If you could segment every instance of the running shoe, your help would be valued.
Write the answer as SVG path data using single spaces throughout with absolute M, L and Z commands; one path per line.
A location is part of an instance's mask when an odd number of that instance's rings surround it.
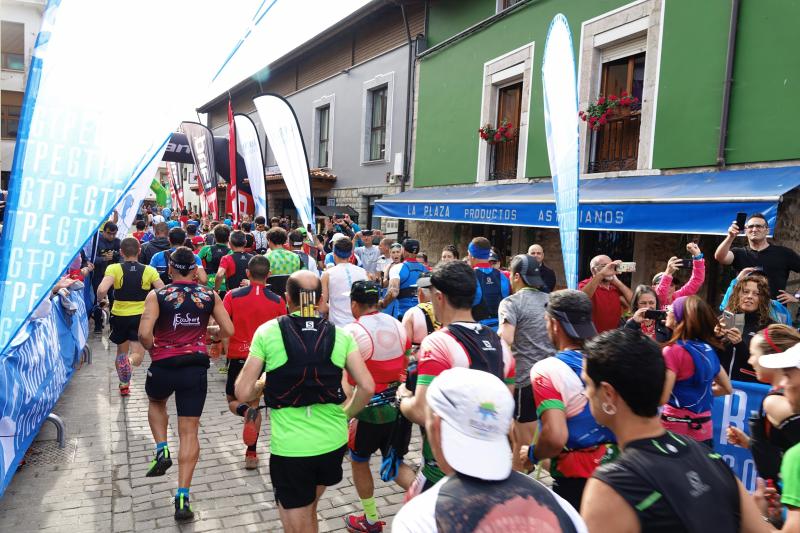
M 258 465 L 258 457 L 256 452 L 247 450 L 245 456 L 245 470 L 253 470 L 257 469 Z
M 163 476 L 172 465 L 169 449 L 167 448 L 163 448 L 158 451 L 155 458 L 151 462 L 148 470 L 145 477 L 150 477 Z
M 194 515 L 189 502 L 189 497 L 186 495 L 182 495 L 174 497 L 175 508 L 174 519 L 177 521 L 185 521 L 193 519 Z
M 120 384 L 119 386 L 119 390 L 120 396 L 124 397 L 129 396 L 130 392 L 129 388 L 129 384 L 125 383 L 127 384 Z
M 357 516 L 355 515 L 349 515 L 344 517 L 345 525 L 347 530 L 352 533 L 375 533 L 382 532 L 385 522 L 379 521 L 373 524 L 369 524 L 369 523 L 364 515 Z
M 228 373 L 228 369 L 227 366 L 222 366 L 218 368 L 218 372 L 221 374 L 226 374 Z
M 252 446 L 256 444 L 259 435 L 256 423 L 259 412 L 257 408 L 249 407 L 244 416 L 243 440 L 246 446 Z

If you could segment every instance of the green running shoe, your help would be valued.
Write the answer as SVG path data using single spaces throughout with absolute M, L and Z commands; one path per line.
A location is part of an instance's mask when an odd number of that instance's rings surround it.
M 169 449 L 165 447 L 158 451 L 155 458 L 151 462 L 148 470 L 145 477 L 150 477 L 163 476 L 166 472 L 173 464 L 170 455 Z
M 194 514 L 191 508 L 188 495 L 183 495 L 184 494 L 175 497 L 175 510 L 174 519 L 177 521 L 185 521 L 190 520 L 194 518 Z

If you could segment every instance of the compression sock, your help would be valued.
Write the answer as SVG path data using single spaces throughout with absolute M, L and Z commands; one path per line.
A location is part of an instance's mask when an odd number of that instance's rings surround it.
M 249 405 L 245 403 L 240 403 L 236 408 L 236 414 L 240 416 L 244 417 L 249 407 Z
M 256 444 L 251 445 L 253 446 L 247 446 L 247 451 L 250 452 L 256 452 Z
M 363 499 L 362 497 L 361 502 L 365 512 L 365 516 L 369 524 L 374 524 L 379 521 L 379 515 L 377 511 L 377 507 L 376 502 L 374 496 L 369 498 Z
M 116 357 L 116 367 L 119 379 L 120 382 L 126 384 L 130 382 L 132 371 L 130 361 L 127 353 L 118 353 Z
M 178 488 L 176 493 L 176 497 L 180 497 L 182 495 L 186 498 L 188 499 L 189 495 L 189 488 Z
M 158 442 L 156 448 L 156 454 L 161 451 L 161 450 L 167 448 L 168 450 L 168 442 Z

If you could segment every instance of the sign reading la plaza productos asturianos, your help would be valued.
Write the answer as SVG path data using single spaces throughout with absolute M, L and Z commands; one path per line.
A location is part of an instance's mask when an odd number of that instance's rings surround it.
M 480 207 L 459 203 L 449 204 L 406 204 L 405 216 L 411 218 L 417 218 L 455 222 L 459 221 L 477 223 L 496 223 L 514 225 L 557 226 L 557 213 L 554 204 L 510 204 L 499 207 Z M 582 226 L 602 225 L 607 226 L 622 226 L 625 222 L 625 212 L 618 209 L 610 209 L 599 206 L 595 208 L 584 207 L 580 209 L 579 222 Z

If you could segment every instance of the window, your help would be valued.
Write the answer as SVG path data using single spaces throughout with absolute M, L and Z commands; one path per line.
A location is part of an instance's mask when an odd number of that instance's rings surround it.
M 620 95 L 624 92 L 637 98 L 639 102 L 626 108 L 622 107 L 615 109 L 608 122 L 592 134 L 592 156 L 587 169 L 589 173 L 616 171 L 634 170 L 638 169 L 638 155 L 641 119 L 641 104 L 643 93 L 645 62 L 645 52 L 603 63 L 601 78 L 601 95 Z
M 23 93 L 14 91 L 3 91 L 0 95 L 0 101 L 2 101 L 2 105 L 0 105 L 0 137 L 7 139 L 16 139 L 21 113 L 21 109 L 23 97 Z
M 369 161 L 383 160 L 386 159 L 386 129 L 387 107 L 387 87 L 384 86 L 370 91 L 371 109 L 369 147 Z
M 504 122 L 512 125 L 512 138 L 492 145 L 493 151 L 492 170 L 488 179 L 515 179 L 517 175 L 517 162 L 519 150 L 519 138 L 518 129 L 520 121 L 521 104 L 523 84 L 519 82 L 502 88 L 498 90 L 498 110 L 495 127 Z
M 497 0 L 496 9 L 498 13 L 510 7 L 523 1 L 524 0 Z
M 318 155 L 317 166 L 320 168 L 329 168 L 329 129 L 330 107 L 331 106 L 327 105 L 317 109 L 317 121 L 319 129 L 318 140 Z
M 0 47 L 2 59 L 2 69 L 9 70 L 25 71 L 24 42 L 24 24 L 6 21 L 2 21 L 0 28 L 0 33 L 2 36 Z

